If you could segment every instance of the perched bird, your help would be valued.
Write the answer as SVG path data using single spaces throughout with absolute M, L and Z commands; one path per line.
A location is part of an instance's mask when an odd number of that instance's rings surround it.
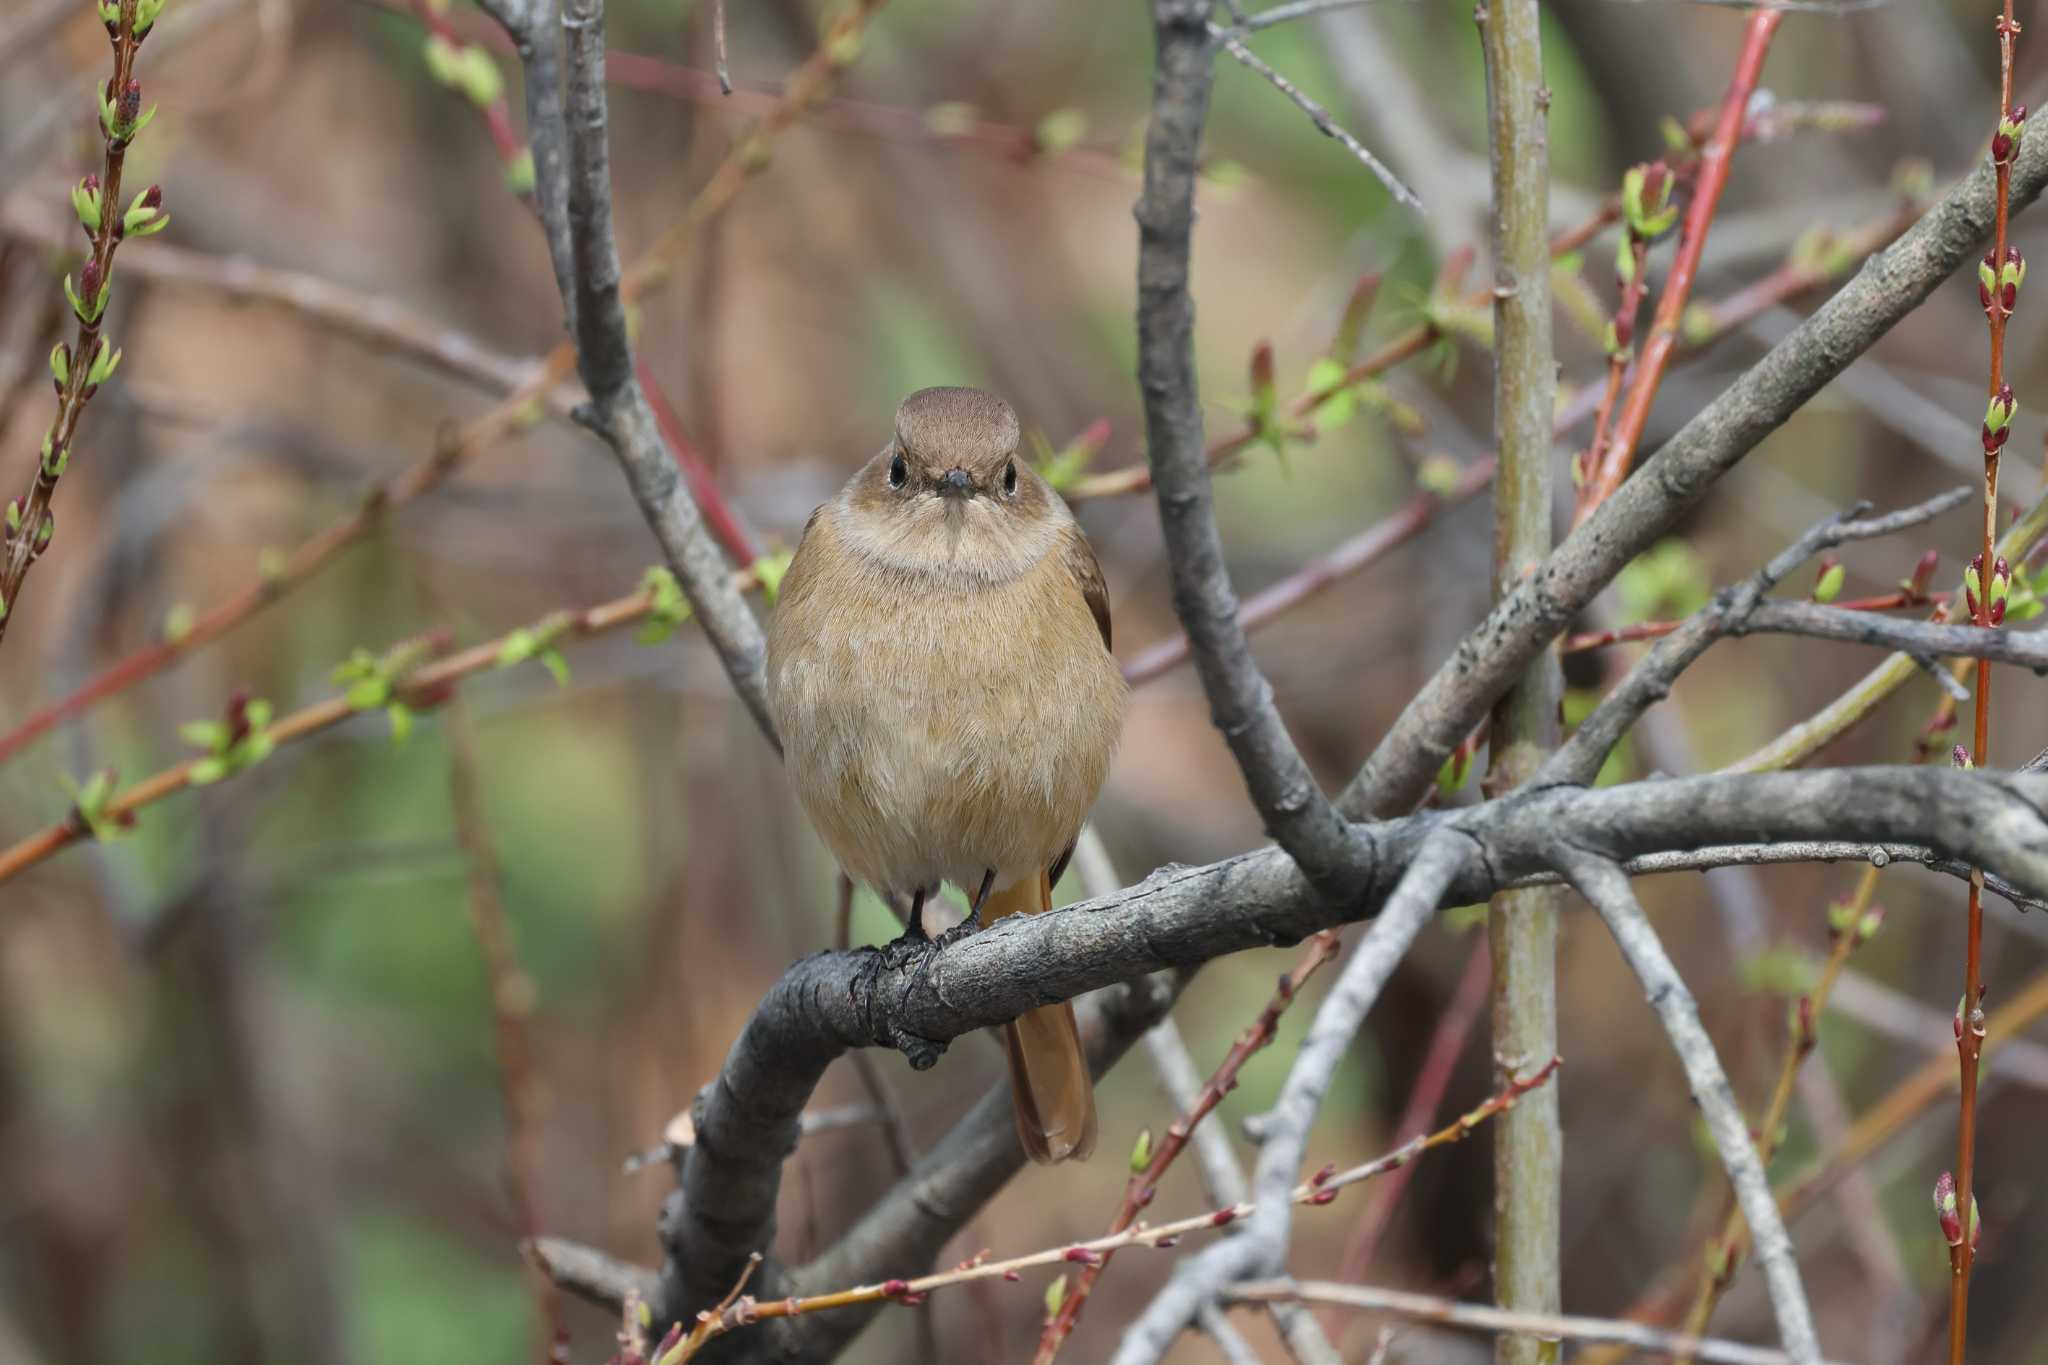
M 1063 502 L 1018 456 L 1018 419 L 1002 399 L 968 388 L 928 388 L 902 400 L 889 444 L 811 517 L 785 577 L 768 633 L 768 690 L 791 778 L 809 819 L 848 875 L 882 893 L 911 899 L 910 936 L 922 936 L 922 904 L 945 881 L 971 895 L 981 922 L 1049 909 L 1051 890 L 1105 778 L 1121 731 L 1127 689 L 1111 653 L 1106 587 L 1094 552 Z M 1096 1138 L 1092 1087 L 1069 1003 L 1034 1009 L 1005 1028 L 1019 1136 L 1027 1153 L 1040 1163 L 1087 1156 Z

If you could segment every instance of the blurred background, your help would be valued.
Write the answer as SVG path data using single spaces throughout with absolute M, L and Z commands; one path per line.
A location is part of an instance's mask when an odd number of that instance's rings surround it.
M 152 806 L 122 840 L 73 848 L 0 889 L 0 1362 L 534 1360 L 541 1328 L 514 1209 L 491 987 L 473 925 L 447 718 L 426 713 L 402 745 L 375 712 L 281 749 L 244 775 Z M 159 117 L 129 157 L 129 186 L 161 181 L 173 226 L 117 257 L 110 327 L 128 359 L 90 407 L 46 555 L 0 653 L 0 730 L 239 592 L 491 406 L 561 332 L 543 241 L 477 108 L 430 69 L 428 27 L 491 52 L 519 126 L 518 68 L 480 13 L 382 0 L 173 0 L 139 67 Z M 1135 155 L 1151 85 L 1145 6 L 894 2 L 874 18 L 831 103 L 797 123 L 634 316 L 647 370 L 763 554 L 791 546 L 809 511 L 884 441 L 897 399 L 926 384 L 980 384 L 1006 395 L 1050 453 L 1107 419 L 1090 474 L 1142 460 L 1133 335 Z M 651 1265 L 666 1166 L 621 1172 L 711 1076 L 754 1001 L 789 961 L 835 939 L 835 873 L 709 653 L 686 627 L 659 645 L 620 635 L 565 648 L 566 684 L 531 663 L 462 687 L 470 763 L 521 966 L 497 997 L 530 1015 L 539 1227 Z M 1279 582 L 1491 447 L 1485 339 L 1435 281 L 1460 248 L 1485 249 L 1484 94 L 1469 4 L 1385 3 L 1262 31 L 1252 45 L 1391 163 L 1430 207 L 1417 221 L 1263 79 L 1225 59 L 1218 73 L 1194 256 L 1200 360 L 1212 436 L 1241 426 L 1254 345 L 1272 343 L 1282 402 L 1306 390 L 1362 273 L 1382 278 L 1354 358 L 1431 315 L 1445 333 L 1285 458 L 1254 447 L 1217 479 L 1218 509 L 1241 591 Z M 485 448 L 228 637 L 38 740 L 0 767 L 0 844 L 63 818 L 71 780 L 108 766 L 132 782 L 189 755 L 177 731 L 245 691 L 286 711 L 333 694 L 336 664 L 435 628 L 459 646 L 630 592 L 657 553 L 606 451 L 568 423 L 544 418 Z M 1884 223 L 1981 157 L 1996 110 L 1996 50 L 1987 0 L 1895 0 L 1890 6 L 1789 17 L 1764 74 L 1773 101 L 1874 103 L 1742 149 L 1695 298 L 1710 304 Z M 1728 478 L 1587 628 L 1680 613 L 1854 498 L 1893 508 L 1976 478 L 1986 341 L 1971 281 L 1961 275 Z M 1721 1192 L 1677 1067 L 1603 931 L 1574 914 L 1561 942 L 1566 1309 L 1617 1314 L 1689 1256 Z M 44 367 L 79 242 L 67 187 L 99 162 L 90 85 L 106 71 L 106 39 L 86 0 L 0 0 L 0 479 L 24 486 L 52 406 Z M 1339 785 L 1486 602 L 1491 534 L 1483 493 L 1263 631 L 1257 652 L 1312 763 Z M 612 140 L 623 256 L 655 240 L 763 113 L 833 13 L 801 0 L 731 6 L 732 98 L 715 93 L 708 5 L 614 0 Z M 1556 225 L 1577 224 L 1726 84 L 1743 14 L 1721 6 L 1565 0 L 1545 8 Z M 1947 1263 L 1926 1193 L 1953 1156 L 1953 1102 L 1944 1090 L 1793 1227 L 1832 1357 L 1916 1360 L 1944 1327 Z M 1880 879 L 1887 920 L 1834 997 L 1776 1169 L 1794 1175 L 1949 1040 L 1962 963 L 1962 886 L 1909 868 Z M 1643 884 L 1748 1105 L 1760 1108 L 1853 868 L 1800 867 Z M 1096 820 L 1123 878 L 1246 849 L 1260 829 L 1185 666 L 1144 685 Z M 1971 1317 L 1978 1360 L 2046 1361 L 2048 1025 L 2034 1024 L 1991 1068 L 1979 1150 L 1985 1230 Z M 1421 1161 L 1390 1213 L 1370 1188 L 1298 1217 L 1294 1270 L 1324 1276 L 1365 1250 L 1370 1283 L 1488 1296 L 1488 1134 Z M 1610 776 L 1706 770 L 1737 759 L 1832 698 L 1877 661 L 1850 647 L 1760 638 L 1722 644 L 1638 734 Z M 1484 934 L 1450 914 L 1406 963 L 1342 1073 L 1310 1147 L 1313 1163 L 1362 1161 L 1407 1135 L 1400 1118 Z M 1025 1171 L 947 1253 L 1013 1255 L 1098 1234 L 1116 1206 L 1129 1145 L 1173 1110 L 1136 1051 L 1102 1085 L 1102 1152 L 1089 1165 Z M 883 1314 L 847 1360 L 1021 1360 L 1044 1307 L 1034 1277 Z M 896 1172 L 883 1126 L 868 1122 L 807 1137 L 783 1187 L 782 1252 L 794 1260 L 825 1246 Z M 1125 659 L 1174 633 L 1153 504 L 1128 495 L 1078 505 L 1106 569 Z M 1822 284 L 1689 353 L 1664 387 L 1644 447 L 1654 446 L 1826 294 Z M 1213 1067 L 1296 953 L 1274 949 L 1205 968 L 1176 1012 L 1198 1066 Z M 920 1149 L 1002 1076 L 997 1048 L 967 1038 L 931 1074 L 873 1059 Z M 1611 227 L 1559 269 L 1564 392 L 1602 378 L 1598 325 L 1615 300 Z M 1952 585 L 1974 533 L 1966 510 L 1908 537 L 1849 547 L 1847 596 L 1886 592 L 1932 547 Z M 2048 922 L 1995 902 L 1985 931 L 1992 1008 L 2048 973 Z M 1821 761 L 1911 761 L 1938 691 L 1918 677 Z M 2040 330 L 2023 308 L 2008 353 L 2022 406 L 2005 491 L 2023 505 L 2038 494 Z M 1132 1254 L 1110 1271 L 1067 1356 L 1099 1360 L 1172 1260 Z M 2013 765 L 2048 745 L 2038 686 L 2002 673 L 1990 762 Z M 1271 1099 L 1317 989 L 1220 1111 L 1228 1133 Z M 1459 1114 L 1491 1086 L 1482 1009 L 1433 1112 Z M 1767 1338 L 1765 1296 L 1746 1270 L 1714 1321 L 1717 1333 Z M 1484 1342 L 1405 1328 L 1393 1359 L 1480 1360 Z M 603 1361 L 617 1323 L 572 1305 L 573 1359 Z M 1641 646 L 1571 656 L 1572 686 L 1597 689 Z M 226 270 L 232 261 L 327 281 L 337 305 Z M 1186 1162 L 1157 1197 L 1158 1218 L 1205 1207 Z M 820 1109 L 873 1102 L 843 1063 L 816 1098 Z M 1376 1323 L 1332 1318 L 1349 1360 L 1370 1355 Z M 856 943 L 897 932 L 864 894 L 850 921 Z M 2015 98 L 2035 102 L 2039 40 L 2022 39 Z M 1175 1360 L 1221 1359 L 1207 1340 L 1186 1338 Z M 403 315 L 422 347 L 371 326 Z

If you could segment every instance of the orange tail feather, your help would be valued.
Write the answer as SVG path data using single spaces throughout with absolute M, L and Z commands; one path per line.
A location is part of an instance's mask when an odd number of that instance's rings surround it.
M 1032 1160 L 1041 1163 L 1085 1159 L 1094 1149 L 1097 1125 L 1092 1083 L 1070 1002 L 1037 1008 L 1004 1026 L 1004 1040 L 1010 1068 L 1015 1115 L 1020 1142 Z M 987 896 L 980 917 L 984 925 L 1013 913 L 1037 913 L 1050 907 L 1050 885 L 1044 873 Z

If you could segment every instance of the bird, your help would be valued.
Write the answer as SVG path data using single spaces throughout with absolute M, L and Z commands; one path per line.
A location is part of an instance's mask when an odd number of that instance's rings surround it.
M 905 940 L 922 941 L 924 903 L 946 882 L 961 888 L 982 926 L 1012 914 L 1043 912 L 1110 769 L 1123 726 L 1128 688 L 1112 655 L 1107 585 L 1093 548 L 1059 495 L 1020 457 L 1018 417 L 1003 399 L 973 388 L 935 386 L 902 399 L 888 444 L 809 518 L 782 582 L 767 632 L 767 694 L 800 806 L 848 878 L 911 905 Z M 1070 1002 L 1036 1007 L 1003 1028 L 1019 1138 L 1028 1156 L 1041 1164 L 1087 1157 L 1097 1136 L 1092 1085 Z

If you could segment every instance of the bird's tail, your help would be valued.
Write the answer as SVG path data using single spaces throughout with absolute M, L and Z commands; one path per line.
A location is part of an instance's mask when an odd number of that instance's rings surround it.
M 1092 1152 L 1096 1137 L 1096 1114 L 1091 1079 L 1070 1002 L 1037 1008 L 1004 1026 L 1004 1039 L 1010 1067 L 1015 1118 L 1022 1147 L 1034 1162 L 1045 1163 L 1084 1159 Z M 1050 908 L 1050 884 L 1043 872 L 985 897 L 980 916 L 983 925 L 1014 913 L 1037 913 Z

